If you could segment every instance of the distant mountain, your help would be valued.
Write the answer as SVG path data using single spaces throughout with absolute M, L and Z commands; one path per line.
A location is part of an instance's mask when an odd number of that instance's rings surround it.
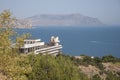
M 37 15 L 30 17 L 26 18 L 26 20 L 31 20 L 32 21 L 32 25 L 35 26 L 99 26 L 104 24 L 99 20 L 99 19 L 86 16 L 84 16 L 80 14 L 68 14 L 54 15 L 48 14 L 44 14 L 42 15 Z

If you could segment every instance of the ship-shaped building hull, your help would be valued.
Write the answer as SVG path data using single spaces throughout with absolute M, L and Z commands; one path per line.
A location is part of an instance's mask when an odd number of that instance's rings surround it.
M 20 53 L 26 53 L 26 54 L 30 53 L 39 54 L 44 54 L 42 55 L 46 54 L 50 54 L 55 55 L 60 54 L 62 47 L 63 46 L 59 44 L 60 42 L 58 35 L 57 37 L 52 36 L 49 43 L 44 43 L 46 42 L 41 41 L 41 39 L 28 39 L 24 40 L 24 44 L 20 49 Z

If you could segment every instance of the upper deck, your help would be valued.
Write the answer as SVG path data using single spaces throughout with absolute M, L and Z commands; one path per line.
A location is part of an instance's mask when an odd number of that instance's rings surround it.
M 34 47 L 41 46 L 45 45 L 45 42 L 42 42 L 41 39 L 27 39 L 25 40 L 24 41 L 24 45 L 20 48 L 29 48 Z

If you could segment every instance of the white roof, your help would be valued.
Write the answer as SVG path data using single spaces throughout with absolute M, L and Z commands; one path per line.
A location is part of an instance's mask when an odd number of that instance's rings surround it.
M 41 39 L 26 39 L 23 41 L 41 41 Z

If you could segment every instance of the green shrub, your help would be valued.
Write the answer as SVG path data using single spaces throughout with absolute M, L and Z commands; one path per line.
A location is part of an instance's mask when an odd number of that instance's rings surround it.
M 93 80 L 101 80 L 100 76 L 97 74 L 93 76 L 92 79 Z
M 103 56 L 102 59 L 103 62 L 114 62 L 112 63 L 119 61 L 118 58 L 115 57 L 111 55 L 106 55 L 108 56 Z
M 45 55 L 36 55 L 31 58 L 31 55 L 30 57 L 31 63 L 30 63 L 32 67 L 32 72 L 29 76 L 29 80 L 79 80 L 80 78 L 80 76 L 78 68 L 74 65 L 70 59 L 71 58 L 61 56 L 53 57 L 55 56 Z M 88 76 L 83 76 L 86 77 Z

